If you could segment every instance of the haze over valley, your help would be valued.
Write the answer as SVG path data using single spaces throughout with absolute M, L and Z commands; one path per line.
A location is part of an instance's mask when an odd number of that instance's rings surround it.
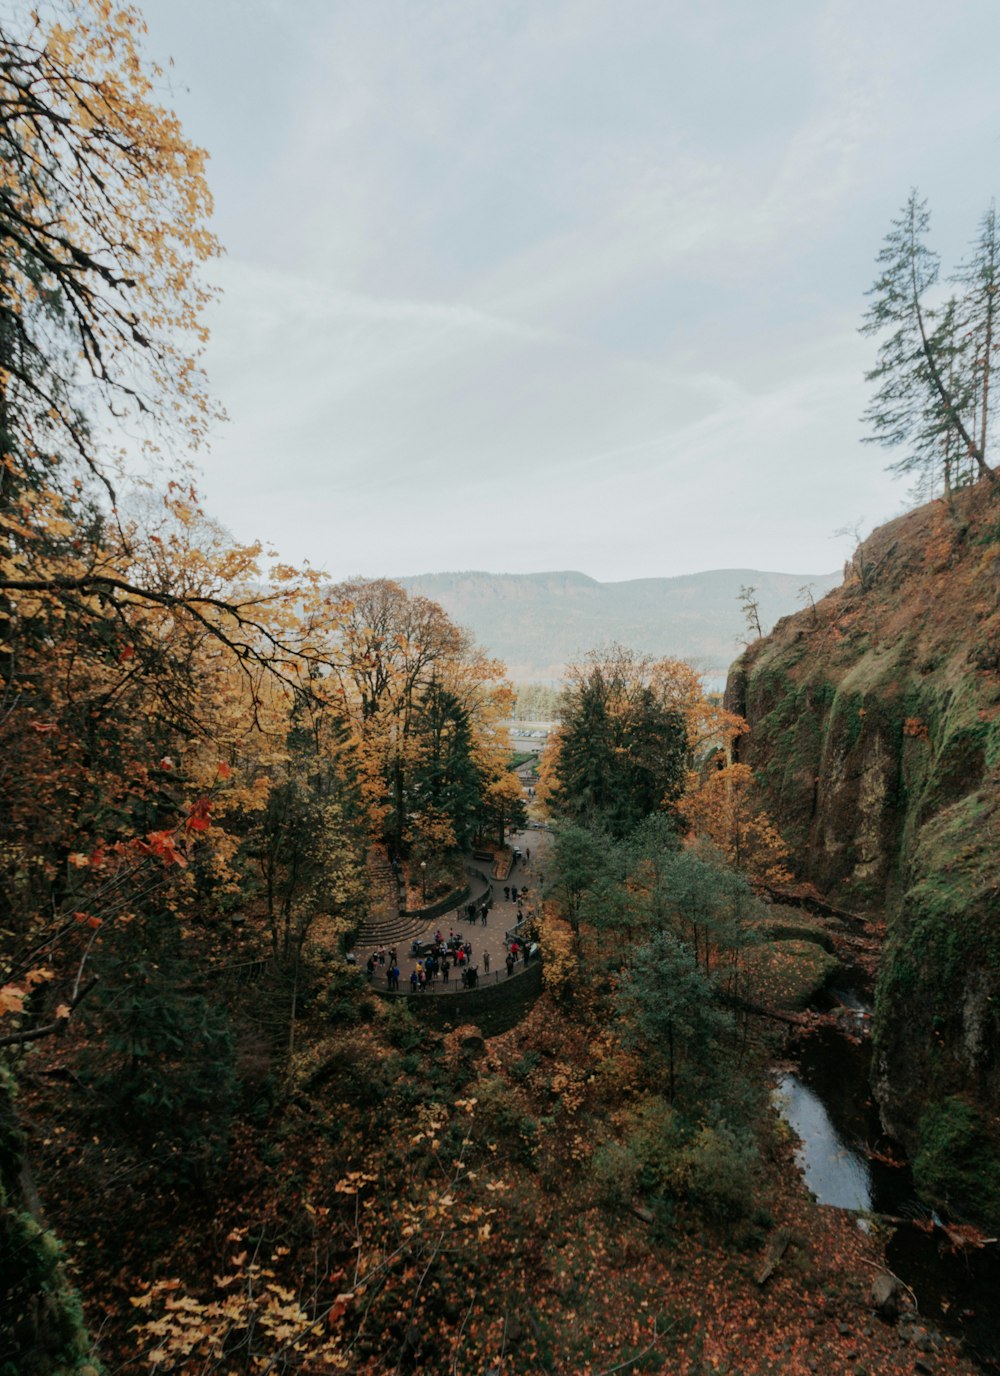
M 567 665 L 581 659 L 591 648 L 617 641 L 642 654 L 687 659 L 701 671 L 710 687 L 720 687 L 747 633 L 739 601 L 740 587 L 754 587 L 763 631 L 769 630 L 782 617 L 801 609 L 810 592 L 816 600 L 841 582 L 841 573 L 803 574 L 741 569 L 715 569 L 676 577 L 600 582 L 579 571 L 556 571 L 527 574 L 490 573 L 481 571 L 427 573 L 396 580 L 411 593 L 423 595 L 439 603 L 453 620 L 472 631 L 483 648 L 504 661 L 514 682 L 559 682 Z

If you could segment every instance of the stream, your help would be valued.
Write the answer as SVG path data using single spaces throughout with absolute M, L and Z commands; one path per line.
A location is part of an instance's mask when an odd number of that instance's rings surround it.
M 909 1167 L 879 1161 L 878 1156 L 899 1158 L 902 1150 L 884 1136 L 869 1082 L 871 1009 L 860 979 L 830 990 L 828 1006 L 841 1010 L 839 1027 L 825 1027 L 801 1039 L 793 1050 L 798 1067 L 779 1076 L 775 1093 L 777 1108 L 799 1140 L 795 1158 L 806 1184 L 821 1205 L 929 1222 L 936 1216 L 916 1195 Z M 953 1252 L 942 1229 L 897 1226 L 886 1248 L 886 1264 L 914 1293 L 922 1319 L 961 1337 L 967 1354 L 987 1372 L 1000 1374 L 1000 1258 L 997 1246 Z

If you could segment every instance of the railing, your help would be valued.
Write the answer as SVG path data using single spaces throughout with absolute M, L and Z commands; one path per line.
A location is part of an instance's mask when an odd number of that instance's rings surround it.
M 438 917 L 453 909 L 457 909 L 469 901 L 471 887 L 467 884 L 460 889 L 453 890 L 443 898 L 427 906 L 410 909 L 400 908 L 400 917 L 424 920 L 429 923 Z
M 484 989 L 491 989 L 499 985 L 506 985 L 508 981 L 515 981 L 541 963 L 540 955 L 531 960 L 519 960 L 509 976 L 504 968 L 479 974 L 476 984 L 471 987 L 463 986 L 460 979 L 445 981 L 439 978 L 415 989 L 411 987 L 409 979 L 401 980 L 400 988 L 396 990 L 389 989 L 382 983 L 370 982 L 375 993 L 388 998 L 411 997 L 418 999 L 445 995 L 460 996 L 475 993 Z
M 467 865 L 466 872 L 471 880 L 479 880 L 479 886 L 470 881 L 460 889 L 453 890 L 443 898 L 425 907 L 399 910 L 401 917 L 425 920 L 428 924 L 437 918 L 452 910 L 459 912 L 471 901 L 479 905 L 485 900 L 490 907 L 493 901 L 493 890 L 492 881 L 481 871 Z

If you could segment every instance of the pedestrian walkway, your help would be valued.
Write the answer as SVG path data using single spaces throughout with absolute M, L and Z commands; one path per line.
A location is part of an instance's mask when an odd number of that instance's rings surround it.
M 472 953 L 468 964 L 477 969 L 478 988 L 507 979 L 505 934 L 517 923 L 518 905 L 511 897 L 504 898 L 504 889 L 528 887 L 528 894 L 522 910 L 527 918 L 540 902 L 538 875 L 543 866 L 539 863 L 548 841 L 545 833 L 529 830 L 512 836 L 509 844 L 522 852 L 522 858 L 503 882 L 493 879 L 493 904 L 484 926 L 478 911 L 473 922 L 468 919 L 465 905 L 428 923 L 420 919 L 420 930 L 407 933 L 403 938 L 382 938 L 355 944 L 354 953 L 359 968 L 365 969 L 369 956 L 384 951 L 386 964 L 376 963 L 373 973 L 373 985 L 387 989 L 387 970 L 391 968 L 390 952 L 395 947 L 400 977 L 400 993 L 410 992 L 410 975 L 416 969 L 418 957 L 411 954 L 411 940 L 433 941 L 438 931 L 446 940 L 454 934 L 472 945 Z M 461 991 L 461 967 L 455 967 L 446 984 L 439 974 L 426 988 L 423 996 Z M 524 969 L 520 959 L 514 968 L 518 974 Z

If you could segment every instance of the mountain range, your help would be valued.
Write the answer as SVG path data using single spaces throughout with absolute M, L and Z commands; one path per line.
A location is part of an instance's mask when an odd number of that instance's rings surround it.
M 798 610 L 806 599 L 805 587 L 816 600 L 841 582 L 841 573 L 800 574 L 726 568 L 667 578 L 649 578 L 603 583 L 575 570 L 505 575 L 479 571 L 429 573 L 395 579 L 409 591 L 436 600 L 454 621 L 470 630 L 489 653 L 504 660 L 512 680 L 558 683 L 567 664 L 580 660 L 589 650 L 617 642 L 640 653 L 690 659 L 711 684 L 718 685 L 748 635 L 739 600 L 741 587 L 754 587 L 764 633 L 781 617 Z

